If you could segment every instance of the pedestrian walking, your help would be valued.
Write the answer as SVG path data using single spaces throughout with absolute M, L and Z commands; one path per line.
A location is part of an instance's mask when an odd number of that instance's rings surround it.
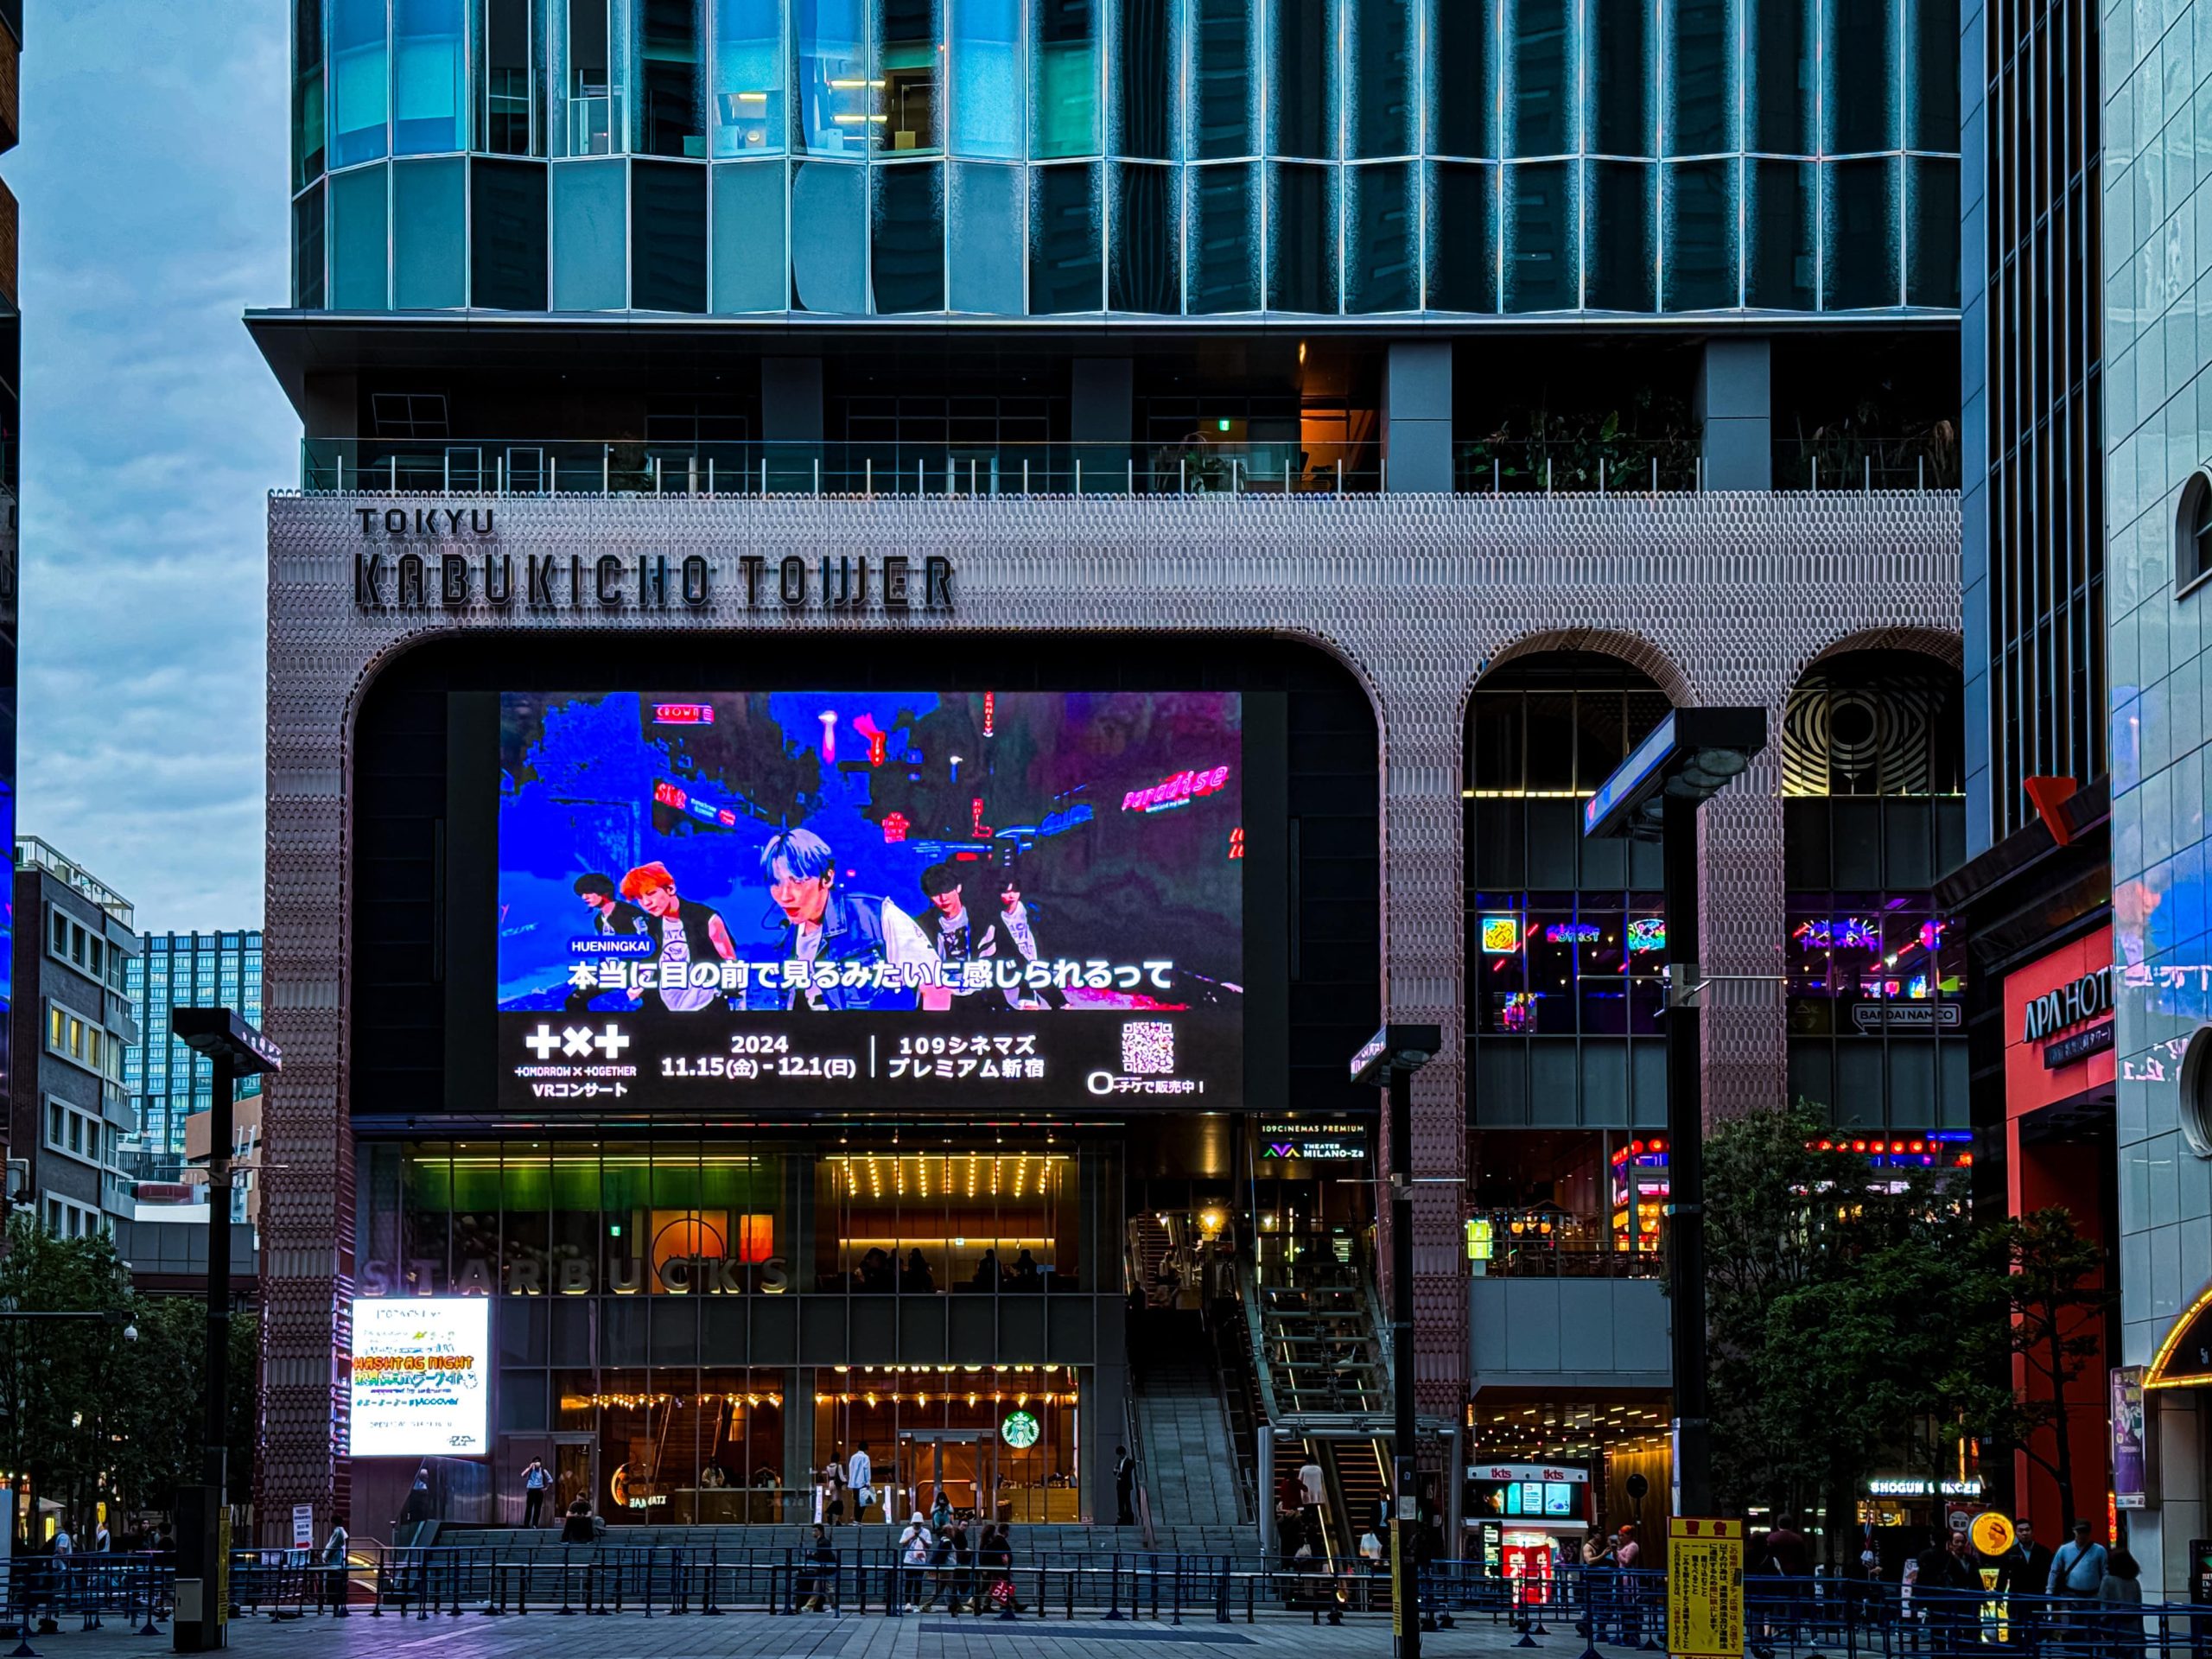
M 342 1523 L 334 1521 L 331 1532 L 318 1558 L 323 1594 L 322 1600 L 334 1611 L 346 1604 L 347 1586 L 346 1571 L 349 1562 L 350 1535 Z
M 2094 1542 L 2091 1523 L 2085 1519 L 2075 1522 L 2072 1538 L 2054 1554 L 2045 1591 L 2056 1603 L 2054 1618 L 2062 1619 L 2079 1634 L 2085 1647 L 2093 1637 L 2094 1605 L 2108 1567 L 2108 1554 L 2103 1546 Z
M 852 1519 L 856 1525 L 863 1519 L 866 1510 L 874 1504 L 876 1494 L 872 1484 L 872 1464 L 867 1442 L 861 1440 L 851 1455 L 845 1479 L 852 1502 Z
M 539 1459 L 533 1458 L 521 1473 L 525 1506 L 523 1525 L 527 1529 L 538 1528 L 542 1523 L 542 1516 L 551 1477 Z
M 927 1560 L 929 1570 L 929 1589 L 927 1596 L 912 1610 L 918 1612 L 928 1611 L 934 1608 L 940 1596 L 947 1597 L 950 1603 L 950 1611 L 957 1615 L 958 1609 L 957 1589 L 955 1534 L 941 1529 L 935 1533 Z M 944 1502 L 941 1491 L 938 1501 Z
M 1936 1527 L 1929 1529 L 1929 1546 L 1917 1559 L 1917 1569 L 1914 1582 L 1913 1605 L 1923 1617 L 1930 1651 L 1939 1655 L 1956 1654 L 1965 1644 L 1966 1632 L 1980 1587 L 1979 1578 L 1963 1558 L 1964 1534 L 1952 1535 L 1946 1527 Z
M 1126 1527 L 1136 1524 L 1134 1505 L 1135 1485 L 1137 1465 L 1125 1446 L 1116 1445 L 1116 1451 L 1115 1477 L 1117 1510 L 1116 1526 Z
M 823 1611 L 825 1594 L 834 1593 L 836 1568 L 836 1553 L 830 1540 L 826 1525 L 816 1523 L 803 1557 L 809 1570 L 798 1576 L 794 1586 L 794 1594 L 804 1596 L 804 1611 L 811 1612 Z

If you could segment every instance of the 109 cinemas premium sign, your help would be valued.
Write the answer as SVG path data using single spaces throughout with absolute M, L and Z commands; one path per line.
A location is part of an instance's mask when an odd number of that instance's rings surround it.
M 709 607 L 719 587 L 741 585 L 746 609 L 950 613 L 953 606 L 953 563 L 944 555 L 825 555 L 811 559 L 795 555 L 776 559 L 750 554 L 515 555 L 497 547 L 496 508 L 354 507 L 365 547 L 357 550 L 353 565 L 356 607 L 368 612 L 458 610 L 476 604 L 534 613 L 696 611 Z

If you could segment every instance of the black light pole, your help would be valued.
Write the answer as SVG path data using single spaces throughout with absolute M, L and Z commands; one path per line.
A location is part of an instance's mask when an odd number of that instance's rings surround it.
M 1389 1321 L 1392 1340 L 1394 1408 L 1394 1490 L 1391 1504 L 1394 1649 L 1401 1659 L 1420 1659 L 1420 1618 L 1410 1605 L 1418 1592 L 1412 1569 L 1419 1522 L 1414 1329 L 1411 1081 L 1414 1074 L 1441 1048 L 1442 1029 L 1435 1025 L 1388 1025 L 1352 1058 L 1351 1077 L 1356 1084 L 1387 1084 L 1392 1264 Z
M 1670 713 L 1585 804 L 1585 838 L 1623 837 L 1661 842 L 1669 980 L 1665 1029 L 1669 1139 L 1667 1230 L 1673 1408 L 1674 1514 L 1694 1517 L 1713 1515 L 1707 1344 L 1701 1051 L 1697 813 L 1703 803 L 1745 770 L 1765 743 L 1765 712 L 1758 709 L 1680 709 Z
M 227 1371 L 230 1322 L 231 1151 L 233 1131 L 233 1094 L 238 1076 L 277 1072 L 282 1062 L 277 1046 L 231 1009 L 219 1007 L 175 1007 L 172 1018 L 172 1033 L 212 1062 L 213 1077 L 210 1118 L 203 1485 L 179 1492 L 177 1606 L 173 1625 L 174 1651 L 196 1652 L 226 1646 L 228 1517 L 226 1496 Z

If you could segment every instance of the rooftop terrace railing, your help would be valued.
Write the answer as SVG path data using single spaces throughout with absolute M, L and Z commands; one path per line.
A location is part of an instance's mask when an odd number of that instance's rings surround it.
M 1389 488 L 1389 463 L 1373 446 L 1188 441 L 1168 443 L 913 444 L 893 442 L 663 442 L 631 439 L 309 438 L 302 441 L 302 490 L 309 494 L 448 494 L 508 498 L 637 497 L 1034 498 L 1244 495 L 1344 496 L 1377 493 Z M 1707 467 L 1694 440 L 1614 441 L 1598 452 L 1567 443 L 1471 442 L 1456 448 L 1452 490 L 1461 495 L 1656 495 L 1700 493 L 1710 487 Z M 1905 448 L 1850 453 L 1789 443 L 1775 446 L 1772 489 L 1837 493 L 1956 489 L 1956 468 Z

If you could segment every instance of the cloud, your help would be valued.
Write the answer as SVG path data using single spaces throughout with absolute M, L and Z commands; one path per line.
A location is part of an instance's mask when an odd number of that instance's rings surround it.
M 23 333 L 22 672 L 19 829 L 44 837 L 135 901 L 142 929 L 258 926 L 262 913 L 266 491 L 296 482 L 298 423 L 240 325 L 242 311 L 289 299 L 289 42 L 281 0 L 180 5 L 170 0 L 77 0 L 31 9 L 22 69 L 22 143 L 0 167 L 20 200 Z M 128 42 L 130 74 L 118 78 L 117 42 Z

